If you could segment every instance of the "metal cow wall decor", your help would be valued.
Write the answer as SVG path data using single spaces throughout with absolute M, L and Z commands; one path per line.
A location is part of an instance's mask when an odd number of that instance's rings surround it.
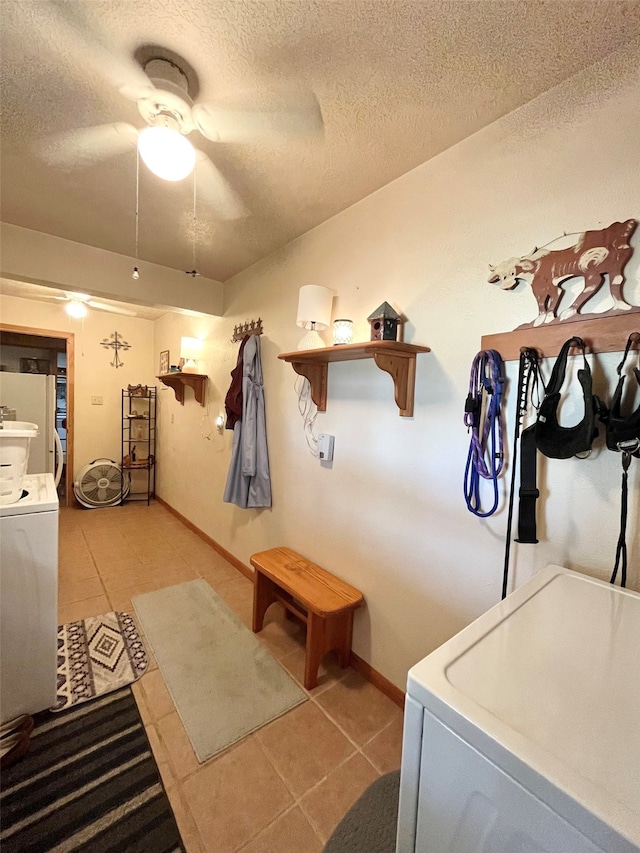
M 602 230 L 587 231 L 578 235 L 576 243 L 568 248 L 553 250 L 543 247 L 522 258 L 511 258 L 496 266 L 488 265 L 493 275 L 487 280 L 491 283 L 499 283 L 501 288 L 507 290 L 514 289 L 520 281 L 529 281 L 538 305 L 538 316 L 530 325 L 536 326 L 549 322 L 566 320 L 580 313 L 583 306 L 602 286 L 607 274 L 614 304 L 613 311 L 625 311 L 633 307 L 624 299 L 622 288 L 625 281 L 624 268 L 634 252 L 629 241 L 638 223 L 636 219 L 630 219 L 624 222 L 616 222 Z M 572 277 L 584 277 L 584 288 L 558 316 L 557 311 L 565 292 L 560 285 Z

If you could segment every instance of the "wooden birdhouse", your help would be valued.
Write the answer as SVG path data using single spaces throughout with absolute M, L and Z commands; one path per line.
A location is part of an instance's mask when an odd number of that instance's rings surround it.
M 398 325 L 402 321 L 399 314 L 385 301 L 367 318 L 371 329 L 370 340 L 375 341 L 388 340 L 393 341 L 397 341 Z

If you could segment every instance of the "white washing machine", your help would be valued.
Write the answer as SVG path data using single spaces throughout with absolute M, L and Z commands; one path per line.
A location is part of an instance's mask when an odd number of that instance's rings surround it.
M 52 474 L 27 475 L 23 481 L 23 497 L 15 503 L 0 505 L 0 723 L 22 714 L 32 714 L 55 705 L 56 694 L 58 545 L 59 502 Z
M 555 566 L 548 567 L 410 670 L 405 713 L 397 853 L 636 853 L 640 850 L 640 595 Z

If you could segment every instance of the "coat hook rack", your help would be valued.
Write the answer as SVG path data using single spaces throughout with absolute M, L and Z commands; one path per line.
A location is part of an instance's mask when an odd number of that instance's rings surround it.
M 231 342 L 233 343 L 241 341 L 246 335 L 263 335 L 263 330 L 262 321 L 259 317 L 258 320 L 247 320 L 245 323 L 234 326 L 233 337 L 232 335 Z
M 506 361 L 519 359 L 520 347 L 530 347 L 536 349 L 542 358 L 557 356 L 564 341 L 576 334 L 585 341 L 589 353 L 617 352 L 622 351 L 630 334 L 640 331 L 640 306 L 632 306 L 627 312 L 610 315 L 606 313 L 587 319 L 573 319 L 559 323 L 553 323 L 543 326 L 517 329 L 512 332 L 481 336 L 481 349 L 496 349 Z M 640 343 L 634 342 L 633 349 L 640 349 Z

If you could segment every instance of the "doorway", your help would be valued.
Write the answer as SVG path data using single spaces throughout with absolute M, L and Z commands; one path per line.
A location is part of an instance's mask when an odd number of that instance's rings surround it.
M 52 376 L 55 384 L 55 427 L 60 437 L 62 448 L 63 469 L 58 491 L 61 506 L 71 506 L 73 490 L 74 375 L 74 333 L 5 324 L 0 324 L 1 370 L 11 372 L 41 373 Z

